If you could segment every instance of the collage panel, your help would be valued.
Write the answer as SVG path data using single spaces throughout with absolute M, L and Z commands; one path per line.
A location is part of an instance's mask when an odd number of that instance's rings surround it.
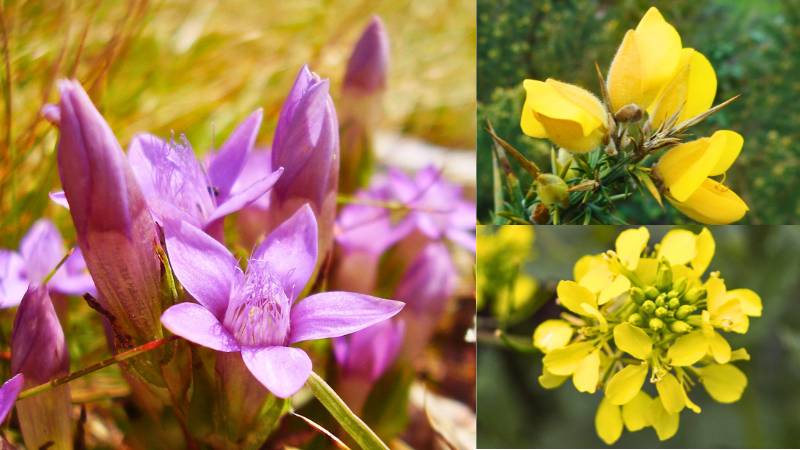
M 478 230 L 478 448 L 794 448 L 798 442 L 798 416 L 794 413 L 800 394 L 795 381 L 800 371 L 798 345 L 800 318 L 794 305 L 800 277 L 800 226 L 658 226 L 636 227 L 602 226 L 505 226 L 480 226 Z
M 478 63 L 477 67 L 478 127 L 478 220 L 484 224 L 792 224 L 800 221 L 800 163 L 796 142 L 800 111 L 797 78 L 800 51 L 795 38 L 800 25 L 795 2 L 718 0 L 708 1 L 566 1 L 478 0 Z

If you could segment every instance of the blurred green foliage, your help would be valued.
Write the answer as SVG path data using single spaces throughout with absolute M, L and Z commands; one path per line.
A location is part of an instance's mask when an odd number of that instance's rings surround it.
M 750 288 L 759 293 L 764 305 L 763 317 L 752 319 L 747 335 L 726 335 L 734 348 L 745 346 L 753 359 L 736 365 L 746 373 L 749 381 L 742 399 L 732 405 L 713 402 L 701 386 L 692 390 L 692 398 L 702 409 L 700 416 L 684 410 L 677 436 L 661 443 L 651 429 L 625 434 L 615 446 L 625 448 L 794 448 L 800 440 L 800 391 L 797 382 L 800 376 L 800 310 L 795 306 L 800 288 L 800 226 L 727 226 L 710 228 L 718 246 L 709 271 L 719 270 L 729 288 Z M 594 430 L 594 415 L 602 395 L 580 394 L 569 386 L 547 391 L 536 381 L 542 369 L 540 353 L 517 353 L 491 338 L 495 320 L 486 314 L 478 317 L 478 446 L 485 448 L 604 448 Z M 561 310 L 554 302 L 556 282 L 572 278 L 573 265 L 581 255 L 603 252 L 614 247 L 614 241 L 621 228 L 609 226 L 537 226 L 534 250 L 540 257 L 530 261 L 523 270 L 540 280 L 549 300 L 536 314 L 506 329 L 511 337 L 521 337 L 528 342 L 535 327 L 544 320 L 557 317 Z M 651 247 L 672 227 L 650 226 Z M 696 232 L 701 228 L 693 225 L 692 230 Z
M 519 115 L 524 97 L 521 82 L 527 78 L 543 80 L 550 77 L 577 84 L 599 94 L 595 62 L 606 71 L 626 30 L 635 26 L 648 7 L 657 6 L 668 21 L 678 29 L 685 47 L 695 48 L 707 56 L 716 70 L 718 81 L 716 104 L 740 93 L 742 97 L 696 128 L 699 137 L 724 127 L 738 131 L 746 138 L 742 154 L 727 174 L 726 183 L 746 201 L 751 210 L 742 221 L 757 224 L 785 224 L 800 222 L 800 148 L 795 144 L 800 138 L 800 83 L 796 74 L 800 72 L 800 3 L 796 0 L 714 0 L 699 2 L 690 0 L 662 1 L 545 0 L 534 2 L 519 0 L 478 0 L 478 211 L 481 222 L 487 222 L 493 209 L 490 138 L 483 130 L 485 120 L 490 119 L 498 134 L 539 164 L 548 167 L 549 143 L 524 136 L 519 127 Z M 684 223 L 688 220 L 668 206 L 665 212 L 647 195 L 640 195 L 622 205 L 622 216 L 639 223 Z

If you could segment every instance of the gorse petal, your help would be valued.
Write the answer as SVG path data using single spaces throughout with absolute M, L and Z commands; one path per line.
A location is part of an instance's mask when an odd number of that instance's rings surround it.
M 680 36 L 673 26 L 666 22 L 656 7 L 651 7 L 645 14 L 635 29 L 636 42 L 642 62 L 643 92 L 642 106 L 646 108 L 662 88 L 673 76 L 679 65 L 682 44 Z
M 716 131 L 712 136 L 713 141 L 722 148 L 721 154 L 716 164 L 709 175 L 712 176 L 722 175 L 726 172 L 738 157 L 742 149 L 744 143 L 744 139 L 739 133 L 728 130 Z
M 700 370 L 700 378 L 706 390 L 713 399 L 721 403 L 730 403 L 738 401 L 747 385 L 747 379 L 743 372 L 731 364 L 711 364 Z
M 648 371 L 648 367 L 645 363 L 640 365 L 628 365 L 614 375 L 609 381 L 605 389 L 605 395 L 610 403 L 617 405 L 625 405 L 631 401 L 640 393 Z
M 715 180 L 705 179 L 701 185 L 684 201 L 676 201 L 669 197 L 667 198 L 673 206 L 686 216 L 703 224 L 716 225 L 730 224 L 739 220 L 750 210 L 743 200 L 734 192 Z
M 624 106 L 630 104 L 640 104 L 644 102 L 643 94 L 642 61 L 636 41 L 636 32 L 628 29 L 613 59 L 607 76 L 607 89 L 609 93 L 613 112 L 617 111 Z
M 628 353 L 637 358 L 643 360 L 647 359 L 650 355 L 652 351 L 652 341 L 648 335 L 641 329 L 628 323 L 622 323 L 615 327 L 613 332 L 615 345 L 621 350 Z

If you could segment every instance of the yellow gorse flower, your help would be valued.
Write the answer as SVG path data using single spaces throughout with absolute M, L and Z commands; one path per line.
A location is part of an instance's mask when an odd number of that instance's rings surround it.
M 628 30 L 613 60 L 608 73 L 607 85 L 612 111 L 616 112 L 627 105 L 634 104 L 648 111 L 653 129 L 657 128 L 673 115 L 677 114 L 676 124 L 693 117 L 707 110 L 712 104 L 716 93 L 717 79 L 713 68 L 705 56 L 692 48 L 682 48 L 681 37 L 674 27 L 665 20 L 656 7 L 650 7 L 634 30 Z
M 688 392 L 699 382 L 714 400 L 724 403 L 735 402 L 740 398 L 747 384 L 747 377 L 731 362 L 750 359 L 745 349 L 732 350 L 722 333 L 747 333 L 750 317 L 761 316 L 762 305 L 759 295 L 748 289 L 727 290 L 724 281 L 717 272 L 712 272 L 704 281 L 703 277 L 714 255 L 715 242 L 709 230 L 705 228 L 697 234 L 681 229 L 670 230 L 654 249 L 648 249 L 649 231 L 643 227 L 622 231 L 616 241 L 616 249 L 605 254 L 584 256 L 574 266 L 574 280 L 562 280 L 557 287 L 558 301 L 566 310 L 560 319 L 547 320 L 538 326 L 533 335 L 534 345 L 545 354 L 539 383 L 546 388 L 556 388 L 570 377 L 577 391 L 593 393 L 600 389 L 605 392 L 594 419 L 598 436 L 609 445 L 615 442 L 624 430 L 637 431 L 647 427 L 652 427 L 661 441 L 672 437 L 678 430 L 681 413 L 685 408 L 700 414 L 700 408 L 689 397 Z
M 536 80 L 525 80 L 523 84 L 526 92 L 526 98 L 521 116 L 521 127 L 524 133 L 531 137 L 546 138 L 558 145 L 573 152 L 582 153 L 593 150 L 606 138 L 608 126 L 606 109 L 591 92 L 577 86 L 552 79 L 548 79 L 544 82 Z
M 710 138 L 702 138 L 679 145 L 667 151 L 660 159 L 654 169 L 654 173 L 662 182 L 667 192 L 667 198 L 673 206 L 689 217 L 699 222 L 709 224 L 726 224 L 740 220 L 749 209 L 743 200 L 731 190 L 709 177 L 721 175 L 730 167 L 738 156 L 743 146 L 743 137 L 737 133 L 727 130 L 716 131 Z

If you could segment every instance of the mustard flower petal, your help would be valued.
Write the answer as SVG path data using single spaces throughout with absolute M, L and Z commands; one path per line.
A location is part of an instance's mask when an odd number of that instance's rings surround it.
M 658 93 L 673 77 L 678 67 L 680 60 L 682 45 L 680 36 L 673 26 L 666 22 L 656 7 L 651 7 L 642 18 L 635 30 L 635 40 L 641 60 L 642 84 L 643 96 L 639 105 L 646 109 Z
M 659 398 L 656 398 L 651 401 L 649 410 L 648 411 L 648 417 L 650 424 L 655 430 L 660 441 L 663 441 L 669 439 L 675 435 L 679 426 L 679 413 L 671 413 L 666 410 Z
M 760 317 L 762 313 L 762 302 L 760 296 L 750 289 L 735 289 L 727 292 L 727 298 L 732 299 L 738 299 L 743 312 L 747 315 L 753 317 Z
M 721 175 L 727 171 L 737 158 L 742 149 L 744 141 L 743 137 L 738 132 L 727 130 L 721 130 L 716 132 L 712 135 L 711 139 L 721 146 L 723 150 L 717 163 L 711 171 L 710 176 L 714 176 Z
M 596 307 L 592 306 L 587 303 L 582 303 L 581 307 L 584 311 L 586 316 L 594 318 L 597 322 L 600 328 L 601 332 L 605 333 L 608 329 L 608 326 L 606 318 L 603 315 Z
M 668 413 L 679 413 L 685 406 L 684 389 L 678 381 L 677 378 L 670 373 L 666 373 L 655 385 L 664 408 Z
M 652 351 L 652 341 L 648 335 L 641 329 L 629 323 L 621 323 L 614 328 L 613 332 L 615 345 L 621 350 L 628 353 L 637 358 L 643 360 L 647 359 L 650 355 Z
M 750 359 L 750 356 L 746 349 L 744 348 L 741 348 L 734 350 L 731 354 L 730 362 L 742 360 L 747 361 L 751 360 Z
M 615 55 L 608 72 L 607 81 L 607 88 L 614 113 L 627 104 L 641 104 L 643 100 L 642 71 L 642 62 L 636 42 L 635 30 L 628 30 L 625 35 Z
M 711 138 L 701 138 L 696 140 L 680 144 L 669 150 L 660 158 L 654 169 L 656 174 L 661 178 L 671 197 L 680 202 L 684 202 L 698 190 L 713 170 L 721 156 L 724 147 L 720 144 L 713 146 Z
M 694 331 L 683 336 L 679 337 L 669 349 L 667 355 L 670 360 L 670 364 L 674 366 L 691 366 L 706 355 L 709 345 L 706 337 L 702 331 Z
M 596 431 L 601 440 L 608 445 L 615 443 L 621 435 L 623 430 L 623 422 L 620 407 L 612 404 L 605 397 L 599 404 L 595 418 L 595 425 Z
M 713 399 L 721 403 L 730 403 L 738 401 L 747 385 L 747 379 L 744 373 L 734 366 L 730 364 L 725 364 L 719 365 L 713 364 L 703 368 L 700 372 L 700 378 L 706 390 Z
M 715 327 L 720 328 L 728 332 L 732 331 L 741 334 L 746 333 L 749 328 L 749 318 L 744 312 L 738 300 L 734 299 L 726 302 L 715 311 L 711 313 L 711 322 Z
M 585 287 L 594 293 L 598 294 L 611 284 L 614 279 L 614 273 L 607 267 L 596 267 L 579 279 L 576 278 L 581 286 Z
M 638 365 L 628 365 L 614 375 L 609 381 L 605 389 L 605 395 L 609 402 L 615 405 L 625 405 L 633 400 L 641 390 L 647 374 L 648 367 L 645 363 Z
M 654 284 L 658 268 L 658 260 L 654 258 L 641 258 L 636 269 L 635 273 L 638 278 L 645 286 Z
M 573 374 L 583 360 L 595 347 L 589 342 L 578 342 L 559 349 L 554 350 L 545 355 L 543 362 L 545 369 L 554 375 L 568 376 Z
M 569 323 L 563 320 L 555 319 L 543 321 L 536 329 L 533 335 L 533 340 L 534 346 L 541 350 L 545 354 L 553 350 L 566 346 L 569 342 L 573 334 L 573 328 Z
M 592 272 L 596 269 L 604 268 L 610 271 L 608 268 L 608 264 L 601 255 L 585 255 L 576 262 L 573 268 L 574 279 L 579 282 L 591 272 Z
M 626 293 L 630 290 L 631 284 L 627 277 L 622 275 L 618 275 L 611 284 L 605 287 L 601 292 L 598 300 L 598 304 L 601 305 Z
M 732 352 L 730 345 L 724 337 L 718 333 L 714 332 L 708 340 L 708 346 L 711 354 L 716 362 L 720 364 L 724 364 L 730 361 Z
M 622 416 L 625 427 L 631 432 L 638 431 L 650 425 L 648 410 L 649 410 L 653 399 L 643 391 L 639 391 L 632 400 L 626 403 L 622 408 Z
M 690 231 L 682 229 L 673 229 L 666 234 L 662 240 L 658 252 L 658 258 L 665 258 L 671 265 L 680 265 L 687 264 L 695 258 L 696 254 L 696 244 L 697 238 L 695 234 Z
M 542 374 L 538 378 L 539 383 L 543 388 L 548 389 L 554 389 L 560 387 L 566 380 L 570 376 L 555 375 L 543 368 Z
M 566 308 L 577 315 L 585 316 L 586 312 L 579 306 L 583 303 L 587 303 L 591 306 L 596 307 L 597 303 L 595 295 L 586 288 L 573 281 L 560 281 L 557 287 L 557 291 L 559 302 Z
M 646 248 L 647 243 L 649 240 L 649 230 L 645 227 L 640 227 L 635 229 L 627 229 L 620 233 L 616 240 L 616 253 L 624 267 L 630 270 L 634 270 L 637 268 L 642 251 Z
M 697 236 L 696 245 L 696 253 L 691 263 L 695 273 L 698 276 L 702 275 L 708 267 L 713 257 L 715 250 L 715 241 L 710 231 L 705 226 Z
M 675 201 L 671 198 L 667 197 L 671 204 L 682 213 L 695 221 L 706 224 L 716 224 L 720 225 L 733 223 L 741 219 L 749 209 L 743 200 L 734 192 L 715 180 L 706 179 L 699 188 L 695 191 L 685 201 Z
M 700 414 L 702 410 L 702 409 L 689 398 L 688 394 L 685 390 L 683 391 L 684 395 L 684 400 L 686 407 L 696 414 Z
M 578 365 L 573 376 L 573 383 L 576 389 L 580 392 L 595 393 L 599 379 L 600 365 L 600 352 L 596 350 L 585 357 Z
M 724 281 L 718 277 L 711 277 L 705 282 L 705 287 L 707 291 L 707 309 L 713 316 L 723 304 L 727 302 L 727 293 Z

